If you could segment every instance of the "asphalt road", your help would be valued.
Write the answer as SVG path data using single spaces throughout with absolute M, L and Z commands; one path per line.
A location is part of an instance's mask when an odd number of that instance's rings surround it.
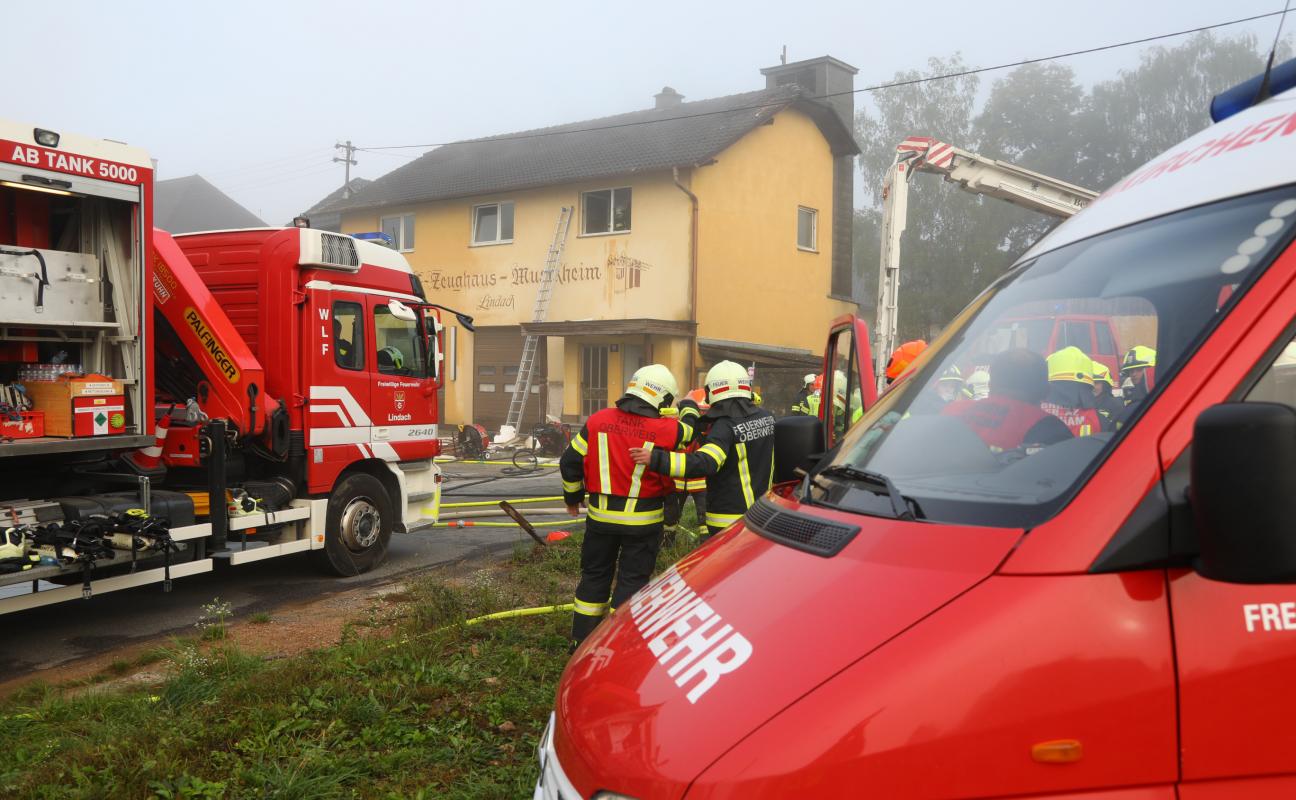
M 506 558 L 517 544 L 530 539 L 517 527 L 431 528 L 409 535 L 393 535 L 388 558 L 377 570 L 350 578 L 329 577 L 317 570 L 308 552 L 231 567 L 220 563 L 213 572 L 175 580 L 171 593 L 163 593 L 158 584 L 37 608 L 4 616 L 7 634 L 0 638 L 0 674 L 9 679 L 124 646 L 174 633 L 191 633 L 203 606 L 218 596 L 233 605 L 233 619 L 368 584 L 384 583 L 423 569 L 470 559 Z M 442 465 L 447 476 L 442 502 L 515 498 L 527 495 L 561 495 L 561 480 L 553 468 L 532 477 L 500 477 L 501 467 L 450 463 Z M 562 504 L 555 501 L 542 504 L 548 508 Z M 487 478 L 496 478 L 486 483 L 473 483 Z

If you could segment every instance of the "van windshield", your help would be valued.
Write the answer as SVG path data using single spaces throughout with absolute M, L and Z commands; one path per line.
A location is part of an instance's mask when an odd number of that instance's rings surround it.
M 1296 186 L 1186 210 L 1079 241 L 1018 265 L 966 308 L 934 342 L 921 367 L 887 392 L 851 429 L 810 489 L 809 501 L 867 514 L 892 515 L 896 491 L 919 518 L 955 523 L 1014 527 L 1033 526 L 1055 514 L 1140 415 L 1242 293 L 1287 244 L 1296 221 Z M 862 473 L 889 478 L 895 491 L 879 491 Z

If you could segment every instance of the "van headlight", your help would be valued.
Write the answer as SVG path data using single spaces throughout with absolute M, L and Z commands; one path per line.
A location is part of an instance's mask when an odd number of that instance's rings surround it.
M 606 791 L 600 791 L 593 796 L 592 800 L 637 800 L 637 798 L 614 792 Z

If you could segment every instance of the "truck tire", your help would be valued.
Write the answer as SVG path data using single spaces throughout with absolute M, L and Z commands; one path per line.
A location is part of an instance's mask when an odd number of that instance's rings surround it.
M 313 552 L 318 564 L 328 572 L 342 576 L 353 576 L 369 571 L 385 560 L 392 532 L 394 514 L 391 502 L 385 489 L 379 479 L 364 473 L 355 473 L 344 478 L 335 488 L 328 500 L 324 548 Z

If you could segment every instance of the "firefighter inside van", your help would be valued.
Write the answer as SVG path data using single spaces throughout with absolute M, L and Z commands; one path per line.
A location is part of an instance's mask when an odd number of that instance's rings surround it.
M 1296 218 L 1296 192 L 1283 188 L 1187 210 L 1095 236 L 1027 260 L 994 283 L 945 329 L 921 369 L 887 391 L 821 463 L 814 480 L 805 484 L 806 500 L 852 512 L 906 516 L 961 524 L 1030 527 L 1052 516 L 1102 461 L 1115 439 L 1135 424 L 1149 401 L 1192 354 L 1192 350 L 1287 240 Z M 1100 413 L 1094 387 L 1096 373 L 1111 381 L 1099 362 L 1112 349 L 1125 355 L 1120 364 L 1125 406 L 1118 426 Z M 932 402 L 952 375 L 988 374 L 988 393 L 972 391 L 948 404 Z M 1066 328 L 1065 340 L 1031 331 L 1050 319 L 1055 330 Z M 872 490 L 884 478 L 888 491 Z

